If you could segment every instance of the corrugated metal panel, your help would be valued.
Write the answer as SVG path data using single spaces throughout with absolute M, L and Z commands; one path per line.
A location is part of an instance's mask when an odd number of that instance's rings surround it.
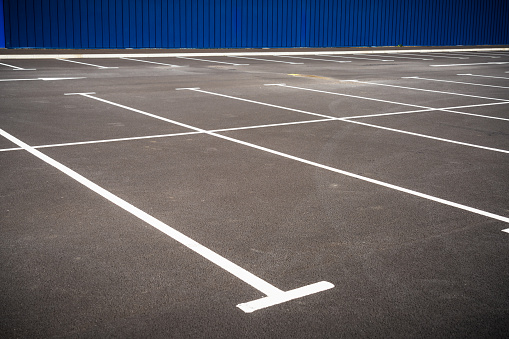
M 1 0 L 3 4 L 5 27 L 5 46 L 10 47 L 82 48 L 226 48 L 362 46 L 428 45 L 458 45 L 509 44 L 509 0 L 503 0 L 160 0 Z
M 5 48 L 5 41 L 4 24 L 3 3 L 3 0 L 0 0 L 0 48 Z

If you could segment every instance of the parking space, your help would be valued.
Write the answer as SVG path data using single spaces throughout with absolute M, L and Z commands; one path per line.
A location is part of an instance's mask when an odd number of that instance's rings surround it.
M 0 68 L 0 88 L 0 167 L 1 281 L 0 334 L 9 337 L 89 336 L 214 337 L 406 337 L 411 336 L 500 337 L 507 333 L 509 229 L 509 77 L 505 76 L 509 55 L 488 50 L 463 52 L 372 54 L 267 55 L 141 56 L 0 61 L 29 71 L 12 74 L 13 67 Z

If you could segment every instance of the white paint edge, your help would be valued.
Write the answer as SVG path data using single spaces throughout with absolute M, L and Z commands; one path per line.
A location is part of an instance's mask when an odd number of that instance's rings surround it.
M 464 82 L 454 81 L 448 80 L 436 79 L 424 78 L 416 76 L 411 76 L 413 77 L 401 77 L 404 79 L 412 79 L 437 82 L 453 83 L 458 84 L 469 85 L 487 87 L 496 88 L 509 89 L 509 87 L 504 86 L 500 86 L 483 84 Z
M 509 223 L 509 218 L 461 204 L 402 187 L 342 170 L 336 168 L 311 161 L 288 154 L 247 142 L 216 133 L 207 131 L 202 129 L 162 117 L 133 108 L 96 97 L 84 95 L 89 98 L 106 103 L 148 116 L 192 129 L 196 131 L 200 131 L 214 137 L 226 140 L 252 148 L 276 155 L 302 163 L 360 180 L 418 197 L 459 209 L 507 223 Z
M 13 136 L 0 128 L 0 134 L 4 137 L 38 158 L 62 172 L 86 187 L 129 213 L 162 232 L 181 244 L 215 264 L 269 297 L 273 305 L 318 292 L 334 287 L 331 283 L 323 282 L 306 286 L 298 289 L 285 292 L 268 283 L 255 275 L 230 261 L 152 216 L 103 188 L 66 166 L 44 154 Z
M 90 54 L 85 53 L 81 54 L 72 53 L 54 54 L 26 54 L 0 55 L 0 60 L 17 59 L 47 59 L 70 58 L 74 59 L 87 58 L 114 58 L 129 57 L 136 58 L 165 57 L 182 57 L 191 56 L 200 57 L 243 56 L 257 56 L 302 55 L 323 55 L 327 54 L 336 55 L 375 54 L 394 54 L 417 53 L 463 52 L 474 51 L 509 51 L 509 48 L 501 48 L 497 47 L 491 48 L 477 48 L 472 48 L 450 49 L 447 48 L 437 49 L 418 49 L 398 50 L 394 49 L 390 50 L 370 50 L 344 51 L 300 51 L 290 52 L 292 51 L 280 52 L 261 51 L 253 52 L 235 52 L 230 50 L 223 52 L 197 52 L 181 53 L 177 52 L 173 53 L 160 53 L 155 51 L 152 53 L 112 53 Z
M 325 281 L 321 281 L 316 283 L 299 288 L 295 289 L 272 296 L 270 296 L 255 300 L 250 302 L 239 304 L 236 306 L 246 313 L 251 313 L 255 311 L 279 304 L 295 299 L 299 298 L 320 292 L 330 289 L 334 287 L 334 285 L 330 283 Z

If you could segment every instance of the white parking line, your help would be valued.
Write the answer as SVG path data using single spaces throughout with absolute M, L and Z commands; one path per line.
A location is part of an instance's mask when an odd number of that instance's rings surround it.
M 462 82 L 446 80 L 436 79 L 424 78 L 416 76 L 411 76 L 413 77 L 401 77 L 404 79 L 413 79 L 429 81 L 440 82 L 452 83 L 468 85 L 479 86 L 485 87 L 498 88 L 509 89 L 509 87 L 492 85 L 480 84 L 474 83 Z
M 243 64 L 233 63 L 217 61 L 204 59 L 197 58 L 185 57 L 178 57 L 176 58 L 185 59 L 194 60 L 206 62 L 213 63 L 226 64 L 238 66 L 245 65 L 250 65 L 248 64 Z
M 393 54 L 389 54 L 387 55 L 391 57 L 390 58 L 404 59 L 417 60 L 422 60 L 426 61 L 433 60 L 432 58 L 422 58 L 412 57 L 396 56 Z
M 433 67 L 446 67 L 465 66 L 484 65 L 498 65 L 509 64 L 509 62 L 484 62 L 482 63 L 476 63 L 458 64 L 450 64 L 432 65 L 429 66 Z
M 11 64 L 0 63 L 0 65 L 1 65 L 12 68 L 15 70 L 37 70 L 35 69 L 27 69 L 16 66 L 10 65 Z
M 5 82 L 24 81 L 52 81 L 69 80 L 84 79 L 87 77 L 69 77 L 67 78 L 36 78 L 16 79 L 0 79 L 0 82 Z
M 135 61 L 140 62 L 154 64 L 167 66 L 174 67 L 181 67 L 181 66 L 170 64 L 163 63 L 150 61 L 145 60 L 141 60 L 132 58 L 124 57 L 119 58 L 121 59 Z
M 285 110 L 316 116 L 329 117 L 331 120 L 342 121 L 362 125 L 369 127 L 405 134 L 429 139 L 476 148 L 492 151 L 509 154 L 509 150 L 500 149 L 468 143 L 442 138 L 407 131 L 371 124 L 348 120 L 356 118 L 356 119 L 384 115 L 389 115 L 389 114 L 384 114 L 365 116 L 361 116 L 346 118 L 332 117 L 325 115 L 286 107 L 282 106 L 274 105 L 258 101 L 248 100 L 241 98 L 222 94 L 208 91 L 205 91 L 198 88 L 193 88 L 188 90 L 228 98 L 241 101 L 244 101 L 260 105 L 273 107 Z M 431 111 L 436 111 L 436 109 L 428 108 L 418 112 Z M 295 88 L 301 89 L 303 88 L 283 85 L 278 85 L 282 87 Z M 406 112 L 401 112 L 398 114 L 403 114 Z M 396 113 L 389 113 L 393 115 Z M 412 111 L 414 114 L 416 111 Z
M 471 95 L 459 93 L 440 91 L 417 88 L 395 85 L 371 82 L 356 80 L 343 80 L 348 81 L 354 82 L 374 85 L 406 89 L 418 91 L 422 91 L 436 93 L 451 95 L 468 97 L 499 101 L 509 102 L 509 100 L 496 98 Z M 496 119 L 507 120 L 507 119 L 493 117 L 485 116 L 484 117 Z M 415 105 L 411 105 L 411 106 L 419 107 Z M 404 105 L 410 105 L 409 103 Z
M 207 131 L 199 128 L 162 117 L 120 104 L 86 94 L 83 96 L 112 105 L 168 122 L 202 132 L 215 137 L 273 154 L 302 163 L 354 178 L 394 190 L 412 195 L 470 212 L 507 223 L 509 223 L 509 218 L 468 206 L 443 199 L 402 187 L 377 180 L 346 171 L 335 168 L 311 161 L 288 154 L 247 142 L 212 132 Z M 276 291 L 274 298 L 279 298 L 280 293 Z M 271 298 L 272 291 L 268 291 L 269 298 Z M 269 290 L 276 289 L 271 284 Z M 331 283 L 323 283 L 330 284 L 328 288 L 334 287 Z M 268 283 L 263 281 L 264 285 Z M 33 151 L 38 152 L 34 148 Z
M 430 53 L 428 54 L 422 54 L 423 55 L 432 56 L 438 58 L 458 59 L 469 59 L 469 57 L 458 57 L 447 55 L 446 55 L 439 53 Z M 422 53 L 418 53 L 420 54 Z
M 284 84 L 267 84 L 267 86 L 278 86 L 291 88 L 322 93 L 355 98 L 374 101 L 395 104 L 405 106 L 420 108 L 426 110 L 432 110 L 443 111 L 458 114 L 480 117 L 485 118 L 498 120 L 509 121 L 509 119 L 476 114 L 454 111 L 449 109 L 428 107 L 419 105 L 403 103 L 385 100 L 359 96 L 340 93 L 324 91 L 312 89 L 293 86 L 288 86 Z M 347 81 L 352 81 L 356 82 L 376 85 L 380 85 L 392 87 L 402 87 L 400 86 L 388 85 L 369 82 L 365 82 L 354 80 L 344 80 Z M 500 99 L 499 100 L 509 103 L 509 101 Z
M 465 76 L 480 77 L 487 78 L 504 79 L 509 80 L 509 78 L 507 77 L 490 76 L 482 75 L 466 74 L 456 74 L 459 76 Z
M 485 54 L 481 54 L 474 52 L 470 53 L 460 52 L 462 53 L 452 52 L 447 52 L 454 55 L 464 55 L 469 57 L 473 57 L 490 58 L 500 58 L 500 56 L 494 56 Z
M 383 59 L 377 59 L 362 57 L 341 56 L 336 55 L 323 55 L 325 56 L 337 58 L 341 58 L 354 59 L 362 60 L 379 61 L 388 62 L 392 62 L 395 60 Z
M 111 67 L 101 66 L 93 64 L 80 62 L 67 59 L 57 58 L 55 59 L 67 62 L 79 64 L 95 67 L 101 69 L 115 69 L 119 67 Z
M 233 58 L 237 58 L 246 59 L 263 61 L 268 62 L 281 63 L 297 65 L 301 65 L 305 63 L 299 63 L 283 61 L 266 59 L 254 58 L 250 57 L 234 56 L 229 56 L 227 57 Z
M 288 58 L 301 59 L 306 60 L 323 61 L 328 62 L 343 63 L 347 63 L 352 61 L 342 61 L 326 59 L 317 58 L 303 57 L 299 57 L 284 55 L 279 55 L 279 57 Z
M 73 142 L 54 144 L 50 144 L 31 146 L 36 149 L 59 147 L 75 146 L 93 144 L 116 142 L 141 140 L 148 139 L 165 138 L 170 137 L 190 135 L 203 134 L 202 132 L 192 131 L 194 132 L 188 132 L 174 133 L 159 135 L 152 135 L 136 137 L 131 137 L 108 139 L 96 140 L 77 142 Z M 325 118 L 321 119 L 300 121 L 295 121 L 283 123 L 279 123 L 258 125 L 247 126 L 227 128 L 212 130 L 208 130 L 208 132 L 222 132 L 264 128 L 275 127 L 304 124 L 333 121 L 337 120 L 333 118 Z M 0 152 L 5 152 L 23 150 L 19 147 L 14 147 L 12 148 L 8 148 L 0 149 Z
M 331 283 L 323 281 L 286 292 L 277 288 L 197 242 L 180 232 L 117 196 L 84 177 L 73 170 L 44 154 L 1 129 L 0 134 L 9 140 L 46 163 L 54 167 L 96 193 L 133 215 L 169 236 L 180 243 L 238 278 L 263 293 L 268 297 L 237 305 L 241 309 L 247 313 L 298 298 L 323 291 L 335 287 Z M 230 138 L 220 136 L 225 140 Z M 197 127 L 192 129 L 200 131 Z M 133 110 L 140 113 L 140 110 Z M 207 133 L 213 135 L 213 133 Z

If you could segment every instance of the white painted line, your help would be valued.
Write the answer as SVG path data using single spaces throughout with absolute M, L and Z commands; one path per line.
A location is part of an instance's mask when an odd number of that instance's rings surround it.
M 258 310 L 272 306 L 313 294 L 330 289 L 334 287 L 334 285 L 328 282 L 323 281 L 317 283 L 306 286 L 299 288 L 283 293 L 279 295 L 271 296 L 255 300 L 250 302 L 239 304 L 236 306 L 246 313 L 250 313 Z
M 68 78 L 40 78 L 20 79 L 0 79 L 0 82 L 5 82 L 24 81 L 51 81 L 70 80 L 84 79 L 87 77 L 70 77 Z
M 254 60 L 264 61 L 268 62 L 281 63 L 297 65 L 301 65 L 305 63 L 299 63 L 283 61 L 274 60 L 266 59 L 254 58 L 250 57 L 234 56 L 227 56 L 233 58 L 238 58 Z
M 245 65 L 250 65 L 248 64 L 243 64 L 233 63 L 217 61 L 203 59 L 187 57 L 176 57 L 179 58 L 184 59 L 195 60 L 200 61 L 213 63 L 226 64 L 238 66 Z
M 450 92 L 431 90 L 404 86 L 394 85 L 379 83 L 371 82 L 356 80 L 343 80 L 345 81 L 349 81 L 354 82 L 374 85 L 381 86 L 399 88 L 420 91 L 436 93 L 451 95 L 469 97 L 477 98 L 481 99 L 501 101 L 505 102 L 509 102 L 509 100 L 496 98 L 479 96 Z M 411 105 L 417 107 L 422 107 L 415 105 Z M 410 104 L 406 104 L 404 105 L 408 105 Z M 504 120 L 506 119 L 501 119 Z
M 141 60 L 132 58 L 124 57 L 119 58 L 122 59 L 127 60 L 140 62 L 154 64 L 167 66 L 172 67 L 181 67 L 181 66 L 170 64 L 163 63 L 150 61 L 145 60 Z
M 222 97 L 228 98 L 241 101 L 258 104 L 261 105 L 293 111 L 306 114 L 317 116 L 325 118 L 333 118 L 333 117 L 321 114 L 295 109 L 276 105 L 261 102 L 242 98 L 230 96 L 228 95 L 212 92 L 206 91 L 205 90 L 189 88 L 189 90 Z
M 27 69 L 11 65 L 10 64 L 0 63 L 0 65 L 1 65 L 12 68 L 15 70 L 37 70 L 35 69 Z
M 196 89 L 201 89 L 198 87 L 190 87 L 188 88 L 176 88 L 177 91 L 183 90 Z
M 328 62 L 343 63 L 352 62 L 350 61 L 342 61 L 326 59 L 318 58 L 300 57 L 291 56 L 285 55 L 279 55 L 279 57 L 288 58 L 300 59 L 307 60 L 323 61 Z
M 429 54 L 424 54 L 420 53 L 418 54 L 424 55 L 430 57 L 442 58 L 455 59 L 470 59 L 467 57 L 461 57 L 447 56 L 443 56 L 445 55 L 438 53 L 434 52 Z
M 202 134 L 199 132 L 185 132 L 181 133 L 176 133 L 160 135 L 155 135 L 135 137 L 131 137 L 110 139 L 97 140 L 77 142 L 62 143 L 56 144 L 52 144 L 33 146 L 31 147 L 37 149 L 72 146 L 93 144 L 115 142 L 128 141 L 148 139 L 163 138 L 177 136 L 189 135 L 198 134 Z M 0 149 L 0 152 L 5 152 L 19 150 L 23 148 L 8 148 L 6 149 Z
M 457 55 L 464 55 L 470 57 L 490 58 L 500 58 L 500 56 L 496 56 L 484 54 L 480 54 L 478 53 L 474 54 L 474 52 L 470 53 L 461 52 L 461 54 L 456 52 L 449 52 L 450 54 Z
M 506 150 L 489 147 L 473 144 L 447 139 L 426 135 L 407 131 L 396 129 L 384 127 L 384 126 L 369 124 L 357 121 L 350 121 L 346 119 L 337 119 L 340 120 L 350 122 L 352 123 L 370 127 L 405 134 L 430 139 L 465 146 L 482 149 L 502 153 L 509 154 L 509 150 Z
M 482 75 L 466 74 L 456 74 L 459 76 L 465 76 L 480 77 L 487 78 L 504 79 L 509 80 L 509 78 L 507 77 L 490 76 Z
M 479 86 L 485 87 L 498 88 L 509 89 L 509 87 L 492 85 L 480 84 L 474 83 L 462 82 L 446 80 L 435 79 L 425 78 L 414 76 L 412 77 L 401 77 L 404 79 L 413 79 L 429 81 L 440 82 L 452 83 L 468 85 Z
M 391 59 L 392 58 L 403 59 L 418 60 L 422 60 L 427 61 L 434 60 L 431 58 L 422 58 L 412 57 L 400 56 L 396 56 L 392 54 L 390 54 Z
M 509 218 L 468 206 L 443 199 L 402 187 L 366 177 L 311 161 L 261 146 L 205 130 L 168 119 L 159 116 L 126 106 L 92 96 L 84 95 L 87 97 L 142 114 L 182 126 L 186 126 L 197 131 L 200 131 L 209 135 L 236 143 L 289 159 L 316 167 L 371 183 L 384 187 L 432 201 L 480 215 L 507 223 L 509 223 Z
M 446 67 L 459 66 L 463 66 L 482 65 L 498 65 L 509 64 L 509 62 L 486 62 L 482 63 L 477 63 L 459 64 L 452 64 L 434 65 L 429 65 L 432 67 Z
M 220 57 L 232 55 L 241 56 L 267 56 L 290 55 L 308 55 L 310 56 L 319 54 L 350 55 L 408 54 L 412 53 L 423 54 L 421 53 L 452 52 L 482 52 L 509 51 L 509 49 L 504 47 L 482 48 L 456 48 L 452 49 L 448 48 L 438 49 L 390 49 L 386 50 L 374 49 L 349 50 L 337 51 L 324 50 L 323 52 L 300 50 L 289 52 L 288 51 L 282 52 L 267 50 L 257 52 L 249 51 L 250 52 L 226 50 L 221 52 L 187 52 L 183 53 L 179 52 L 163 53 L 152 52 L 150 53 L 108 53 L 86 54 L 36 54 L 4 55 L 0 55 L 0 60 L 15 59 L 41 59 L 70 58 L 74 59 L 85 58 L 89 59 L 131 57 L 134 58 L 167 57 L 184 57 L 188 56 L 199 57 Z
M 395 60 L 380 59 L 377 59 L 361 57 L 342 56 L 335 55 L 324 55 L 327 56 L 337 58 L 345 58 L 352 59 L 365 60 L 376 61 L 391 62 Z
M 72 63 L 80 64 L 94 67 L 102 69 L 115 69 L 119 67 L 109 67 L 101 66 L 93 64 L 80 62 L 66 59 L 60 58 L 56 58 L 56 60 L 59 60 Z
M 300 297 L 326 290 L 334 287 L 332 283 L 324 282 L 314 284 L 298 289 L 285 292 L 279 289 L 232 262 L 209 249 L 180 232 L 131 204 L 108 191 L 69 168 L 37 150 L 1 129 L 0 134 L 9 140 L 46 163 L 54 167 L 83 185 L 136 217 L 169 236 L 175 240 L 233 275 L 269 297 L 270 302 L 266 302 L 261 305 L 251 302 L 246 304 L 250 305 L 245 312 L 251 312 L 255 310 L 277 304 Z
M 66 96 L 77 95 L 83 95 L 87 94 L 92 95 L 97 93 L 94 92 L 80 92 L 76 93 L 67 93 L 63 94 Z
M 504 232 L 509 233 L 509 228 L 507 229 L 501 230 Z
M 33 148 L 37 149 L 58 147 L 75 146 L 91 144 L 105 143 L 114 142 L 131 141 L 148 139 L 163 138 L 178 136 L 192 135 L 199 134 L 204 134 L 201 132 L 194 131 L 192 132 L 186 132 L 157 135 L 153 135 L 136 137 L 132 137 L 109 139 L 76 142 L 72 142 L 55 144 L 51 144 L 32 146 Z M 333 121 L 337 120 L 334 118 L 329 118 L 325 119 L 321 119 L 289 122 L 248 126 L 208 130 L 210 132 L 219 132 L 234 131 L 252 129 L 266 128 L 293 125 Z M 0 149 L 0 152 L 5 152 L 21 150 L 23 148 L 16 147 L 10 148 Z
M 355 118 L 365 118 L 377 115 L 365 116 L 361 116 L 346 118 L 331 117 L 324 115 L 307 111 L 297 110 L 283 106 L 279 106 L 257 101 L 248 100 L 240 98 L 202 90 L 191 90 L 198 92 L 227 98 L 236 100 L 245 101 L 260 105 L 268 106 L 290 111 L 294 111 L 309 115 L 328 117 L 332 120 L 348 122 L 369 127 L 405 134 L 429 139 L 476 148 L 503 153 L 509 154 L 509 150 L 505 150 L 457 141 L 448 139 L 431 136 L 387 127 L 371 124 L 348 120 Z M 436 109 L 428 108 L 425 110 L 420 110 L 420 112 L 425 111 L 436 111 Z M 290 86 L 282 86 L 291 88 Z M 402 114 L 405 112 L 401 112 L 398 114 Z M 415 114 L 415 111 L 410 112 Z M 384 115 L 389 115 L 385 113 Z

